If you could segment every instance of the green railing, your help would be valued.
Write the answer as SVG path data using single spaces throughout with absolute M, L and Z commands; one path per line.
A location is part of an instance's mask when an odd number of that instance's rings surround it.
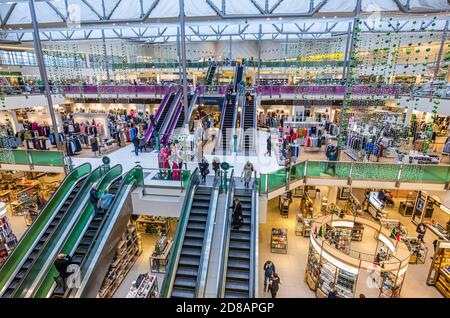
M 60 252 L 60 253 L 71 254 L 73 249 L 76 245 L 80 237 L 83 233 L 91 217 L 94 212 L 94 208 L 90 201 L 85 207 L 78 221 L 71 232 L 69 236 L 66 240 Z M 45 298 L 49 293 L 54 283 L 54 277 L 58 276 L 57 270 L 52 266 L 51 268 L 47 273 L 41 283 L 38 289 L 34 295 L 35 298 Z M 99 192 L 103 192 L 111 183 L 114 180 L 122 174 L 122 165 L 116 165 L 107 172 L 104 176 L 99 182 L 97 189 Z
M 51 151 L 29 150 L 13 150 L 3 149 L 0 153 L 0 164 L 15 164 L 38 165 L 64 165 L 64 156 L 63 152 L 57 151 Z
M 31 226 L 26 232 L 7 261 L 1 269 L 0 274 L 0 291 L 2 290 L 9 279 L 33 245 L 37 240 L 40 234 L 45 228 L 48 222 L 52 219 L 58 208 L 69 194 L 70 191 L 77 181 L 91 172 L 91 165 L 86 163 L 76 168 L 67 176 L 65 178 L 49 200 L 45 206 Z
M 166 271 L 166 275 L 162 284 L 161 293 L 161 297 L 165 298 L 169 297 L 170 290 L 172 278 L 175 273 L 175 267 L 176 263 L 177 255 L 182 245 L 184 237 L 184 233 L 188 220 L 193 196 L 194 186 L 198 181 L 199 177 L 199 172 L 196 168 L 192 173 L 189 179 L 189 183 L 186 188 L 188 189 L 185 195 L 183 206 L 177 227 L 177 230 L 175 235 L 174 244 L 173 244 L 168 265 Z
M 72 224 L 81 201 L 89 194 L 93 184 L 99 180 L 100 180 L 104 172 L 102 166 L 99 166 L 90 173 L 80 190 L 75 197 L 65 213 L 58 226 L 48 239 L 45 246 L 36 257 L 21 284 L 16 290 L 12 297 L 17 298 L 24 298 L 26 294 L 38 278 L 45 266 L 49 266 L 47 262 L 52 257 L 55 250 L 62 243 L 63 235 L 67 228 Z M 50 264 L 51 267 L 54 264 Z
M 271 173 L 264 174 L 260 174 L 259 192 L 266 193 L 284 187 L 288 184 L 306 178 L 323 178 L 345 180 L 362 180 L 386 182 L 396 182 L 398 188 L 401 182 L 418 183 L 430 183 L 447 185 L 450 181 L 450 166 L 446 165 L 429 165 L 407 164 L 372 163 L 352 162 L 342 162 L 316 161 L 308 160 L 296 164 L 287 169 L 283 168 Z
M 293 67 L 297 68 L 308 67 L 343 67 L 345 63 L 344 61 L 330 60 L 324 61 L 262 61 L 261 64 L 262 67 L 273 68 L 281 67 L 288 68 Z M 248 67 L 258 67 L 258 61 L 249 61 L 247 64 Z
M 154 68 L 159 69 L 176 68 L 180 67 L 178 62 L 154 62 L 152 63 L 130 63 L 124 64 L 118 63 L 112 64 L 112 68 L 115 70 L 128 69 L 150 69 Z M 205 62 L 187 62 L 186 65 L 187 68 L 205 68 L 209 67 L 209 62 L 207 61 Z

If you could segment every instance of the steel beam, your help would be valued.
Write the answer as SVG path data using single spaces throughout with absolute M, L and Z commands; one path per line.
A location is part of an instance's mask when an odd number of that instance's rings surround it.
M 180 33 L 181 37 L 180 41 L 182 69 L 183 77 L 183 90 L 184 112 L 185 116 L 184 117 L 184 124 L 186 128 L 188 125 L 188 117 L 189 111 L 187 85 L 186 59 L 186 49 L 185 26 L 185 19 L 184 0 L 179 0 L 180 13 L 179 17 L 180 23 Z

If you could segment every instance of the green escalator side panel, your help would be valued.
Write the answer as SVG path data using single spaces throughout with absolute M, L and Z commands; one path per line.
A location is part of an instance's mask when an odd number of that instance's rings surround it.
M 94 211 L 93 205 L 89 202 L 86 206 L 79 219 L 73 229 L 71 233 L 68 237 L 61 250 L 60 253 L 70 254 L 77 243 L 81 235 L 83 235 L 85 229 Z M 54 267 L 52 266 L 41 283 L 38 289 L 34 295 L 34 298 L 46 298 L 50 290 L 54 283 L 54 278 L 58 276 L 58 273 Z M 108 171 L 104 177 L 100 181 L 96 189 L 100 192 L 104 191 L 109 186 L 111 182 L 122 174 L 122 165 L 116 165 Z
M 113 216 L 120 212 L 121 208 L 121 203 L 124 197 L 128 196 L 130 190 L 129 186 L 135 185 L 142 186 L 143 184 L 143 172 L 142 167 L 136 166 L 128 172 L 125 175 L 114 199 L 105 222 L 100 230 L 100 234 L 97 238 L 96 242 L 88 256 L 85 264 L 81 269 L 81 277 L 83 280 L 87 269 L 92 261 L 92 257 L 96 254 L 95 252 L 99 247 L 101 243 L 104 236 L 108 234 L 107 230 L 114 218 Z
M 181 248 L 183 241 L 183 236 L 182 234 L 186 224 L 188 222 L 188 218 L 191 207 L 190 202 L 192 201 L 191 199 L 194 195 L 194 187 L 195 183 L 194 181 L 195 177 L 198 177 L 198 168 L 192 174 L 188 184 L 186 188 L 187 190 L 185 197 L 176 232 L 173 245 L 170 254 L 169 262 L 166 271 L 166 276 L 164 279 L 163 284 L 161 290 L 161 298 L 168 298 L 170 290 L 170 283 L 174 274 L 175 260 L 177 255 L 177 251 Z
M 44 269 L 45 264 L 49 258 L 55 258 L 56 255 L 52 255 L 52 252 L 55 248 L 61 242 L 63 233 L 74 216 L 75 217 L 79 206 L 74 201 L 69 210 L 65 214 L 57 228 L 53 233 L 45 246 L 29 270 L 21 284 L 14 293 L 13 297 L 18 298 L 24 298 L 30 289 Z M 90 174 L 74 200 L 78 200 L 82 201 L 86 196 L 90 194 L 90 190 L 95 182 L 101 179 L 102 175 L 102 167 L 98 167 L 93 171 Z
M 0 291 L 5 285 L 9 279 L 21 262 L 35 242 L 46 225 L 52 218 L 57 211 L 58 206 L 63 202 L 65 197 L 67 197 L 73 185 L 81 178 L 91 172 L 91 164 L 86 163 L 73 170 L 63 181 L 47 203 L 34 222 L 21 239 L 15 249 L 6 262 L 0 271 Z

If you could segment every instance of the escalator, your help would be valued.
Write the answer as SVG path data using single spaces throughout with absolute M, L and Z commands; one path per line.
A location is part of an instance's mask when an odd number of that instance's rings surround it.
M 198 187 L 195 192 L 187 224 L 176 272 L 171 295 L 172 297 L 195 298 L 197 286 L 203 247 L 209 209 L 211 198 L 212 188 L 206 187 Z
M 65 216 L 71 211 L 73 207 L 72 203 L 77 201 L 79 198 L 78 194 L 84 185 L 91 168 L 91 164 L 83 164 L 72 171 L 62 182 L 40 213 L 38 217 L 25 234 L 12 254 L 0 272 L 1 293 L 2 297 L 9 298 L 15 296 L 23 287 L 23 283 L 39 258 L 46 249 L 47 245 L 58 237 L 55 236 L 66 221 Z
M 166 93 L 155 116 L 155 123 L 158 123 L 162 116 L 162 113 L 167 107 L 170 98 L 173 94 L 172 89 L 169 89 L 169 92 Z M 150 141 L 152 134 L 155 128 L 154 126 L 150 124 L 145 135 L 145 140 L 147 144 Z M 165 116 L 165 114 L 162 119 L 163 121 Z
M 224 117 L 221 129 L 221 148 L 224 154 L 226 152 L 230 143 L 232 136 L 232 131 L 234 127 L 234 123 L 236 114 L 235 113 L 236 109 L 235 102 L 236 104 L 237 95 L 235 94 L 231 96 L 231 103 L 230 103 L 226 105 L 224 114 L 222 114 Z
M 167 102 L 163 110 L 162 111 L 160 116 L 156 123 L 156 130 L 161 136 L 161 128 L 171 107 L 176 95 L 175 93 L 171 93 L 170 97 L 169 97 Z
M 237 92 L 238 89 L 238 85 L 244 78 L 244 66 L 241 64 L 240 64 L 236 66 L 234 80 L 234 87 Z
M 193 94 L 195 95 L 188 95 L 189 113 L 189 115 L 191 114 L 196 102 L 198 95 L 198 91 L 197 91 Z M 175 128 L 180 128 L 183 126 L 185 117 L 184 106 L 181 111 L 181 113 L 177 121 Z M 189 116 L 188 121 L 189 123 L 190 116 Z
M 208 70 L 206 77 L 206 85 L 212 85 L 216 69 L 217 69 L 217 64 L 214 62 L 212 62 L 209 67 Z
M 220 296 L 224 298 L 252 298 L 256 297 L 257 283 L 257 278 L 255 272 L 255 268 L 257 268 L 257 245 L 258 247 L 257 236 L 258 231 L 257 224 L 257 200 L 256 185 L 251 189 L 233 189 L 232 195 L 233 199 L 238 198 L 242 206 L 243 220 L 238 231 L 231 226 L 232 212 L 231 208 L 229 211 L 228 236 L 225 242 L 226 250 L 223 267 L 221 273 L 223 276 L 220 288 Z M 230 197 L 230 206 L 232 201 Z
M 245 101 L 244 113 L 243 128 L 243 146 L 245 154 L 248 155 L 250 149 L 255 149 L 254 140 L 254 135 L 256 131 L 255 122 L 256 122 L 255 117 L 255 96 L 253 95 L 250 104 L 246 98 Z
M 84 261 L 83 252 L 89 253 L 89 248 L 82 250 L 90 240 L 95 238 L 95 234 L 100 229 L 99 224 L 103 219 L 102 217 L 94 218 L 94 205 L 88 200 L 86 200 L 81 212 L 68 233 L 62 240 L 61 247 L 51 256 L 52 264 L 58 253 L 62 253 L 73 256 L 74 262 L 78 264 Z M 29 297 L 43 298 L 48 297 L 62 297 L 66 295 L 59 288 L 55 288 L 55 277 L 59 276 L 54 266 L 49 266 L 41 276 L 32 292 L 29 293 Z M 112 193 L 116 191 L 122 174 L 122 166 L 116 165 L 106 172 L 100 179 L 97 184 L 97 190 L 102 194 L 106 188 Z

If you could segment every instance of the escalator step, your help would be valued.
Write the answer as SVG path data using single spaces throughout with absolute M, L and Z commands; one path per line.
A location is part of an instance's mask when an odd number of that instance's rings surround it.
M 91 238 L 95 237 L 95 236 L 97 233 L 97 231 L 93 231 L 87 230 L 84 235 L 84 238 Z
M 195 291 L 191 290 L 193 289 L 186 290 L 188 289 L 178 288 L 173 288 L 171 295 L 171 297 L 180 298 L 194 298 L 195 296 Z
M 85 255 L 74 255 L 72 258 L 72 262 L 79 265 L 83 260 Z
M 76 249 L 75 254 L 86 254 L 88 250 L 89 249 L 85 246 L 80 246 Z
M 232 291 L 225 291 L 225 298 L 247 298 L 249 297 L 248 293 L 243 293 Z
M 178 275 L 185 276 L 194 276 L 198 275 L 198 269 L 192 267 L 178 266 L 176 274 L 178 277 Z
M 233 230 L 233 232 L 240 233 L 246 233 L 250 234 L 251 229 L 250 225 L 241 224 L 241 225 L 239 229 L 240 230 Z
M 247 280 L 247 282 L 250 278 L 249 274 L 250 275 L 248 271 L 232 270 L 228 270 L 226 275 L 227 279 L 238 280 Z
M 6 290 L 4 294 L 3 293 L 2 298 L 11 298 L 14 291 L 14 289 L 10 289 Z
M 180 255 L 187 256 L 193 256 L 200 257 L 201 253 L 201 248 L 198 248 L 186 247 L 184 245 L 181 251 Z
M 250 241 L 230 241 L 229 248 L 232 249 L 250 250 Z
M 80 243 L 80 245 L 86 246 L 90 246 L 92 243 L 92 239 L 83 239 Z
M 203 239 L 204 237 L 204 231 L 200 231 L 196 230 L 187 229 L 185 235 L 185 237 L 192 238 L 196 238 Z
M 250 255 L 249 255 L 248 251 L 238 250 L 230 250 L 228 256 L 229 258 L 238 259 L 243 259 L 248 260 L 250 259 Z
M 227 279 L 225 288 L 228 290 L 242 292 L 247 292 L 249 291 L 249 287 L 248 282 L 243 281 L 239 281 L 229 280 Z
M 187 229 L 203 230 L 204 231 L 206 227 L 206 223 L 201 223 L 193 222 L 189 221 L 187 225 Z
M 65 293 L 63 288 L 61 287 L 63 286 L 59 286 L 55 288 L 53 292 L 53 295 L 51 296 L 64 296 Z
M 250 267 L 250 263 L 249 261 L 239 260 L 229 259 L 227 264 L 227 268 L 229 269 L 248 270 L 249 272 Z
M 200 262 L 200 258 L 199 257 L 185 256 L 181 256 L 179 259 L 179 264 L 187 266 L 195 267 L 198 268 Z
M 185 288 L 191 288 L 195 290 L 197 277 L 195 276 L 191 277 L 181 276 L 183 277 L 176 276 L 174 282 L 173 286 L 179 286 Z
M 206 213 L 205 215 L 200 215 L 194 214 L 189 216 L 189 221 L 200 222 L 205 222 L 207 221 L 207 217 Z
M 200 200 L 209 201 L 211 198 L 210 194 L 200 194 L 196 193 L 194 197 L 194 200 Z
M 194 200 L 192 204 L 192 207 L 203 207 L 208 208 L 210 203 L 209 201 L 198 201 Z
M 200 247 L 200 249 L 203 245 L 203 241 L 202 239 L 188 238 L 186 236 L 183 242 L 183 246 L 198 247 Z
M 232 231 L 230 236 L 230 240 L 237 241 L 250 241 L 250 234 L 248 233 L 244 233 L 237 231 Z
M 193 207 L 192 209 L 191 207 L 191 211 L 190 214 L 193 215 L 203 215 L 207 216 L 208 214 L 208 210 L 203 208 L 204 207 L 198 208 Z

